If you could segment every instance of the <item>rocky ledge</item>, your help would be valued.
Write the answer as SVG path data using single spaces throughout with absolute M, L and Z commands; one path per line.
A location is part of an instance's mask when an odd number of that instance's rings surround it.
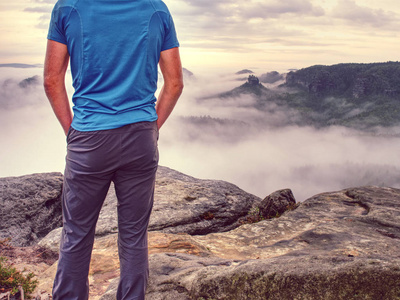
M 160 167 L 157 180 L 155 205 L 149 233 L 150 257 L 150 277 L 146 300 L 173 299 L 351 299 L 400 299 L 400 189 L 373 187 L 361 187 L 320 194 L 297 204 L 290 190 L 277 191 L 263 200 L 249 194 L 226 182 L 196 179 L 166 168 Z M 116 226 L 114 222 L 116 205 L 115 197 L 111 189 L 102 212 L 93 252 L 90 274 L 90 299 L 115 299 L 115 291 L 119 273 Z M 56 263 L 39 274 L 39 291 L 50 291 Z M 40 241 L 39 245 L 45 249 L 56 251 L 58 247 L 58 234 L 56 229 Z M 53 186 L 55 196 L 61 188 Z M 7 231 L 3 229 L 1 237 L 7 236 Z M 24 192 L 22 196 L 31 195 L 35 193 Z M 44 202 L 36 196 L 37 203 Z

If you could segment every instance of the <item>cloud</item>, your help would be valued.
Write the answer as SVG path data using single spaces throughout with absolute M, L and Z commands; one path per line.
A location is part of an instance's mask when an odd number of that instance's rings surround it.
M 184 93 L 171 117 L 160 132 L 160 163 L 196 177 L 225 180 L 236 184 L 247 191 L 263 197 L 276 190 L 283 188 L 291 188 L 297 200 L 301 201 L 318 193 L 337 190 L 351 186 L 372 185 L 400 187 L 400 163 L 394 150 L 400 146 L 400 128 L 376 128 L 376 134 L 368 134 L 344 127 L 332 127 L 317 129 L 307 126 L 300 127 L 292 125 L 299 117 L 295 111 L 269 103 L 263 111 L 254 108 L 255 100 L 250 96 L 243 96 L 224 99 L 212 98 L 200 99 L 205 92 L 209 96 L 228 90 L 241 83 L 235 80 L 240 75 L 219 77 L 215 75 L 202 76 L 195 74 L 199 80 L 186 83 Z M 342 106 L 348 105 L 343 101 Z
M 366 6 L 362 6 L 358 5 L 355 1 L 351 0 L 339 0 L 337 6 L 333 9 L 331 14 L 334 18 L 341 19 L 345 20 L 351 24 L 358 25 L 369 25 L 375 27 L 387 27 L 392 26 L 400 21 L 399 16 L 395 13 L 390 11 L 386 11 L 382 9 L 376 9 L 370 8 Z M 396 27 L 392 30 L 397 30 Z
M 0 110 L 6 110 L 6 111 L 18 109 L 22 107 L 34 106 L 43 104 L 43 97 L 44 93 L 42 85 L 42 78 L 37 75 L 20 80 L 17 80 L 13 78 L 7 78 L 0 82 Z
M 47 6 L 43 6 L 29 7 L 28 7 L 23 10 L 27 12 L 44 13 L 48 13 L 50 14 L 52 10 L 52 6 L 46 5 Z
M 49 4 L 56 5 L 54 4 L 58 1 L 54 0 L 34 0 L 35 3 L 38 3 Z
M 250 2 L 248 6 L 243 8 L 241 15 L 246 18 L 276 18 L 282 15 L 287 14 L 291 14 L 299 16 L 304 15 L 310 15 L 318 17 L 324 15 L 324 9 L 320 7 L 316 7 L 312 5 L 310 1 L 306 0 L 297 0 L 285 1 L 273 0 L 275 1 Z

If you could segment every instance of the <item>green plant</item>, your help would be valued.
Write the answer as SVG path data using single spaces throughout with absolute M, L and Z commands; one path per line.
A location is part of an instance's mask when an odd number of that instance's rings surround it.
M 260 207 L 255 207 L 251 208 L 247 215 L 244 219 L 240 220 L 240 223 L 241 225 L 246 224 L 251 224 L 259 222 L 263 220 L 265 220 L 265 218 L 262 214 L 259 208 Z
M 38 281 L 32 277 L 36 276 L 32 273 L 28 273 L 26 276 L 7 263 L 7 259 L 0 256 L 0 292 L 6 292 L 10 291 L 12 295 L 16 294 L 18 291 L 18 287 L 21 286 L 24 292 L 25 296 L 29 296 L 33 292 L 37 285 Z

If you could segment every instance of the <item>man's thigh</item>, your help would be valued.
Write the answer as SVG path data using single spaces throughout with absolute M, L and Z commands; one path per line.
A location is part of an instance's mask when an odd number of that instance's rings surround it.
M 127 134 L 123 143 L 123 162 L 120 167 L 116 172 L 114 178 L 115 187 L 118 200 L 118 212 L 119 232 L 123 234 L 125 238 L 131 237 L 133 242 L 138 235 L 143 235 L 147 229 L 148 222 L 153 204 L 154 189 L 156 172 L 158 165 L 158 150 L 157 146 L 158 134 L 157 126 L 155 122 L 138 124 L 135 132 L 131 134 Z

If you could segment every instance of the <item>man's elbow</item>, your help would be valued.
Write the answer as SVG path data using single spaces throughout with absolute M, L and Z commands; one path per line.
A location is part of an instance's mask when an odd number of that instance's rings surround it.
M 176 79 L 174 80 L 166 81 L 165 83 L 165 87 L 171 94 L 178 95 L 178 96 L 182 93 L 184 86 L 183 80 L 181 79 Z
M 46 93 L 46 94 L 54 88 L 55 84 L 55 82 L 54 77 L 46 75 L 44 75 L 43 84 L 44 89 Z
M 182 79 L 180 80 L 176 83 L 176 90 L 178 94 L 179 92 L 179 96 L 182 92 L 184 87 L 184 83 Z
M 61 89 L 62 88 L 63 80 L 57 76 L 48 75 L 44 75 L 43 84 L 46 95 L 49 95 Z

